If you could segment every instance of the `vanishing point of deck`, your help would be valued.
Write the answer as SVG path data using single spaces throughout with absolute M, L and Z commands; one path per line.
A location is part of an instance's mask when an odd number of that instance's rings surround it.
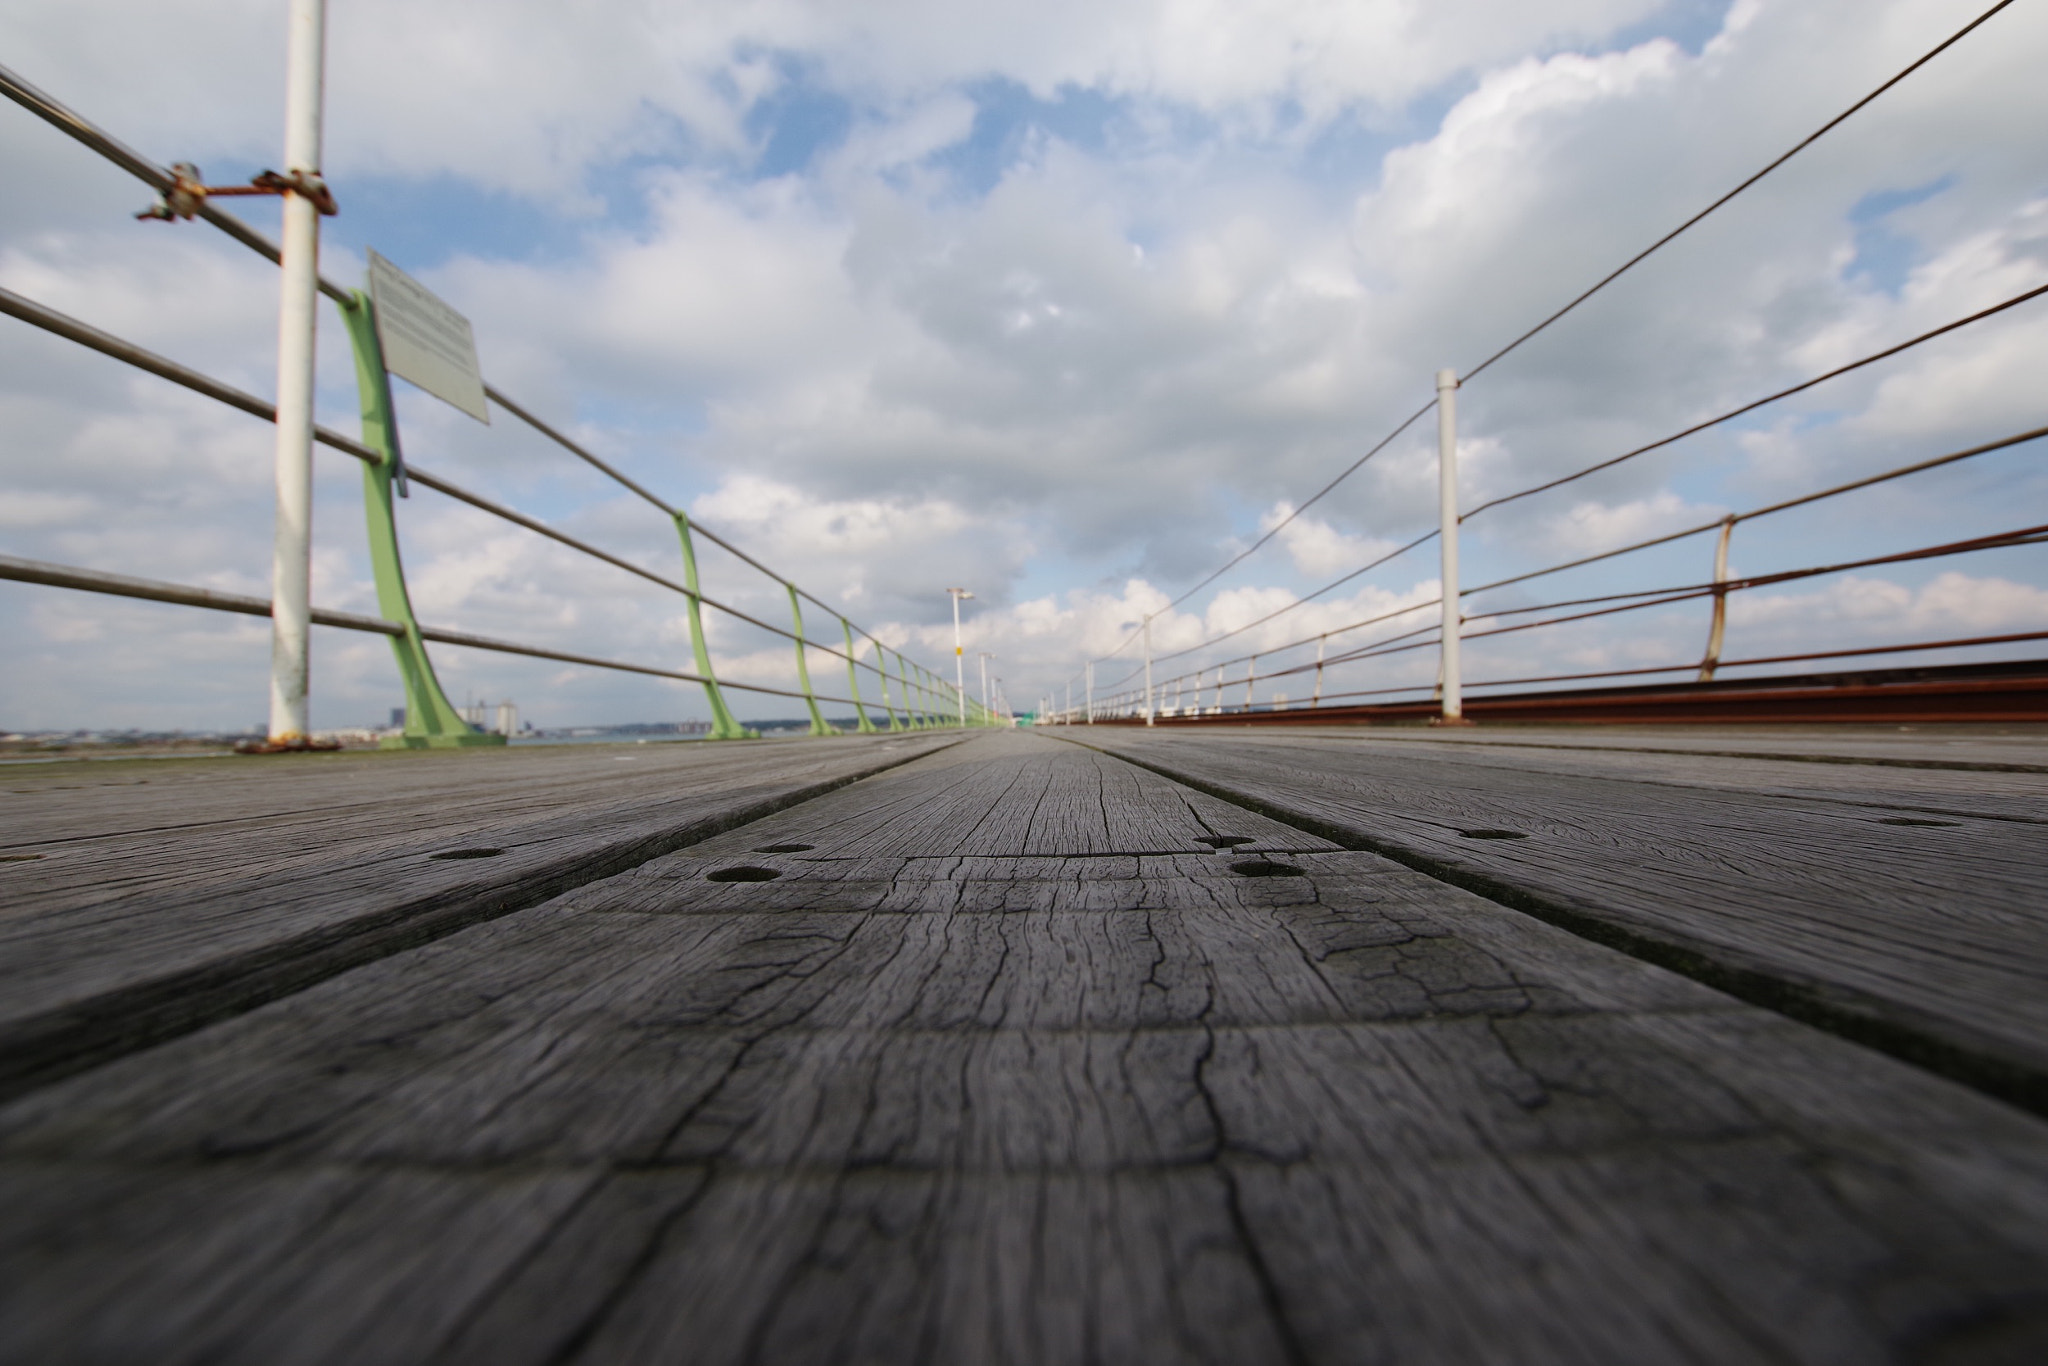
M 13 1362 L 1824 1362 L 2048 1360 L 2048 736 L 1969 733 L 1181 731 L 1098 728 L 1027 734 L 20 766 L 0 777 L 0 1361 Z

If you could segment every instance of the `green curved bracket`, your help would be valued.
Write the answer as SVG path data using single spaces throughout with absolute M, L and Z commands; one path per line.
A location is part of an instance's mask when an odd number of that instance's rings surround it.
M 889 716 L 889 731 L 898 733 L 908 727 L 898 717 L 896 705 L 891 701 L 889 687 L 889 676 L 887 670 L 887 651 L 877 639 L 875 662 L 880 681 L 881 701 Z M 907 709 L 907 695 L 903 700 Z
M 808 670 L 803 622 L 797 587 L 792 583 L 786 583 L 793 615 L 796 657 L 799 678 L 810 716 L 810 734 L 814 736 L 830 736 L 839 733 L 826 723 L 817 704 Z
M 850 622 L 842 616 L 850 690 L 856 710 L 858 732 L 862 734 L 875 734 L 878 729 L 867 717 L 860 695 L 855 657 L 855 648 Z
M 929 728 L 928 711 L 921 682 L 912 680 L 912 671 L 914 667 L 908 659 L 898 652 L 899 674 L 906 696 L 906 706 L 911 709 L 913 729 L 921 730 Z
M 903 714 L 903 728 L 908 731 L 917 729 L 917 714 L 903 659 L 899 653 L 897 682 Z M 886 677 L 887 653 L 878 649 L 878 661 L 882 666 Z
M 506 737 L 470 726 L 446 696 L 437 679 L 409 599 L 399 547 L 393 499 L 393 479 L 399 468 L 395 414 L 370 299 L 362 291 L 352 291 L 352 301 L 340 306 L 354 351 L 364 444 L 380 454 L 380 464 L 364 466 L 364 505 L 371 563 L 381 615 L 405 627 L 403 635 L 389 638 L 404 684 L 407 703 L 404 733 L 380 740 L 381 749 L 420 749 L 504 745 Z
M 698 571 L 687 513 L 676 511 L 674 517 L 681 544 L 685 576 L 686 600 L 696 672 L 701 676 L 713 719 L 708 738 L 718 740 L 760 738 L 757 732 L 738 723 L 727 708 L 713 670 L 703 628 Z

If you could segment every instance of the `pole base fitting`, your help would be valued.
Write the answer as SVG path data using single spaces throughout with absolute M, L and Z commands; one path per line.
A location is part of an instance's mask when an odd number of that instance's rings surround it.
M 342 749 L 341 741 L 333 739 L 317 739 L 309 737 L 298 737 L 285 740 L 247 740 L 236 743 L 234 749 L 235 753 L 256 755 L 310 752 L 334 752 Z
M 1461 716 L 1453 718 L 1440 716 L 1430 718 L 1428 725 L 1435 727 L 1470 727 L 1478 724 L 1470 718 Z

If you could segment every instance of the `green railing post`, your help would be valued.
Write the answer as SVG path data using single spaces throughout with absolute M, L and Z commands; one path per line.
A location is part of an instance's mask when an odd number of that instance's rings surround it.
M 814 736 L 828 736 L 837 734 L 836 730 L 826 723 L 817 704 L 808 671 L 803 623 L 797 587 L 792 583 L 786 583 L 794 621 L 795 648 L 799 678 L 810 716 L 810 734 Z
M 396 420 L 371 302 L 362 291 L 352 291 L 352 301 L 340 307 L 354 350 L 364 444 L 379 453 L 382 462 L 364 468 L 364 503 L 370 557 L 381 614 L 404 628 L 404 635 L 389 638 L 404 684 L 407 706 L 403 734 L 380 740 L 382 749 L 419 749 L 504 745 L 507 738 L 469 725 L 440 686 L 411 606 L 403 571 L 395 520 L 393 481 L 398 465 Z
M 680 540 L 684 565 L 687 608 L 696 671 L 702 676 L 704 689 L 713 715 L 713 725 L 708 738 L 719 740 L 758 738 L 758 733 L 738 723 L 727 708 L 714 674 L 703 627 L 699 578 L 687 514 L 678 510 L 674 516 Z
M 922 729 L 922 718 L 910 679 L 908 660 L 898 651 L 898 681 L 902 693 L 907 728 L 913 730 Z
M 849 621 L 842 616 L 850 688 L 858 720 L 858 733 L 871 734 L 877 733 L 877 728 L 867 717 L 860 696 L 855 658 L 855 646 Z
M 887 652 L 880 642 L 870 637 L 876 647 L 876 666 L 880 680 L 881 700 L 889 716 L 889 731 L 899 732 L 907 728 L 899 719 L 895 704 L 891 701 L 889 687 L 889 676 L 887 670 Z

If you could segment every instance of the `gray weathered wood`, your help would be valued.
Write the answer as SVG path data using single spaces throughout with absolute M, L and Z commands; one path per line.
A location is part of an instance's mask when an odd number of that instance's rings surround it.
M 1378 849 L 1589 933 L 1601 934 L 1750 997 L 1857 1035 L 2040 1109 L 2048 1109 L 2048 811 L 2048 779 L 2037 774 L 1814 765 L 1719 758 L 1403 742 L 1319 744 L 1315 737 L 1246 732 L 1151 734 L 1097 727 L 1087 741 L 1366 848 Z M 1473 832 L 1507 832 L 1520 838 L 1475 838 Z
M 2048 1124 L 1953 1084 L 1387 861 L 1328 842 L 1109 758 L 1032 737 L 988 736 L 791 808 L 36 1091 L 0 1111 L 0 1359 L 273 1362 L 1003 1361 L 1434 1362 L 2022 1360 L 2048 1346 Z M 1301 876 L 1244 877 L 1231 867 L 1257 860 L 1301 869 Z M 772 881 L 710 881 L 739 866 L 776 870 Z M 1253 841 L 1225 854 L 1198 842 L 1224 833 Z
M 0 1096 L 142 1045 L 460 926 L 515 909 L 950 743 L 945 737 L 872 740 L 848 737 L 818 742 L 534 748 L 449 754 L 356 754 L 267 759 L 94 763 L 26 767 L 5 775 L 5 852 L 27 860 L 0 863 Z M 489 857 L 436 858 L 438 854 L 479 850 Z

